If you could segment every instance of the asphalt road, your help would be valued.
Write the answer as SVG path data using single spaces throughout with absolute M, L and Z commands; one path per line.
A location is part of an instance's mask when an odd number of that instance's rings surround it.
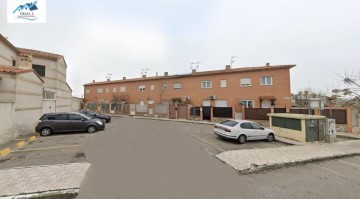
M 249 191 L 245 180 L 239 177 L 235 171 L 208 153 L 206 143 L 200 142 L 188 134 L 198 130 L 199 125 L 193 124 L 123 118 L 114 118 L 107 127 L 106 132 L 98 134 L 92 140 L 85 144 L 84 150 L 87 158 L 91 165 L 81 186 L 78 198 L 179 198 L 252 198 L 257 197 Z
M 229 166 L 218 160 L 214 155 L 226 150 L 278 147 L 292 147 L 277 142 L 255 141 L 240 145 L 233 141 L 220 139 L 212 133 L 212 125 L 207 125 L 125 118 L 113 118 L 112 122 L 106 126 L 106 130 L 94 134 L 82 133 L 75 133 L 55 135 L 48 137 L 40 137 L 30 144 L 26 145 L 7 155 L 0 158 L 0 169 L 15 167 L 58 164 L 87 161 L 92 164 L 81 185 L 79 198 L 226 198 L 359 198 L 360 193 L 360 156 L 315 163 L 245 175 L 239 175 Z
M 6 156 L 0 157 L 0 169 L 4 169 L 16 167 L 34 166 L 43 165 L 64 164 L 68 163 L 83 162 L 87 161 L 84 153 L 82 149 L 85 141 L 92 138 L 96 134 L 80 133 L 75 133 L 67 134 L 62 134 L 52 135 L 48 137 L 38 137 L 35 141 L 28 144 L 20 148 L 12 148 L 12 152 Z M 15 143 L 22 140 L 14 140 Z

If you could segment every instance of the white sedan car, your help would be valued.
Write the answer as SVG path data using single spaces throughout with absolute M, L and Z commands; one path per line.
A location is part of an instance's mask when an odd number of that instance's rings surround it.
M 214 127 L 214 133 L 219 136 L 222 137 L 232 139 L 236 139 L 241 144 L 245 143 L 248 140 L 266 140 L 270 142 L 274 141 L 275 140 L 275 136 L 274 132 L 270 129 L 265 128 L 256 123 L 251 121 L 241 120 L 226 120 L 226 121 L 219 123 L 221 124 L 216 124 Z

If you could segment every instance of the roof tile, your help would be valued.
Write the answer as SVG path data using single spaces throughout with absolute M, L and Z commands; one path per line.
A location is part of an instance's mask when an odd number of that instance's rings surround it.
M 63 57 L 62 55 L 51 53 L 41 51 L 30 49 L 20 48 L 16 48 L 18 49 L 20 53 L 18 54 L 21 56 L 26 56 L 30 55 L 39 57 L 43 57 L 51 59 L 59 59 Z

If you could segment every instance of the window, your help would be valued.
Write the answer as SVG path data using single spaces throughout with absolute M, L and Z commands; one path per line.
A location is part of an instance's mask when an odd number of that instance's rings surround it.
M 167 90 L 167 84 L 162 84 L 162 90 L 165 91 Z
M 68 120 L 68 115 L 66 114 L 60 114 L 58 115 L 54 115 L 54 119 L 57 120 Z
M 153 91 L 154 89 L 154 85 L 150 85 L 150 90 Z
M 240 86 L 243 87 L 251 86 L 251 78 L 241 78 L 240 81 Z
M 51 91 L 43 90 L 43 99 L 55 99 L 55 92 Z
M 210 81 L 202 81 L 201 84 L 201 88 L 212 88 L 212 82 Z
M 16 60 L 13 60 L 12 66 L 14 66 L 15 68 L 16 64 Z
M 225 80 L 221 80 L 220 83 L 220 87 L 223 88 L 227 87 L 227 81 Z
M 113 87 L 113 92 L 116 92 L 116 87 Z
M 140 85 L 139 87 L 139 91 L 145 91 L 145 85 Z
M 173 86 L 174 90 L 181 89 L 181 85 L 182 87 L 181 83 L 174 83 Z
M 102 93 L 103 91 L 103 89 L 102 88 L 98 88 L 97 91 L 97 93 Z
M 32 67 L 41 77 L 45 77 L 45 66 L 41 65 L 37 65 L 33 64 Z
M 81 120 L 86 119 L 84 118 L 79 115 L 73 114 L 69 114 L 69 120 Z
M 255 129 L 263 129 L 263 127 L 255 123 L 251 123 L 252 128 Z
M 126 91 L 126 87 L 125 86 L 121 86 L 120 88 L 120 92 L 125 92 Z
M 85 93 L 88 94 L 90 93 L 90 90 L 88 89 L 86 89 Z
M 246 122 L 241 124 L 240 123 L 240 127 L 244 129 L 252 129 L 252 127 L 250 123 Z
M 241 100 L 241 104 L 245 106 L 247 108 L 254 108 L 255 107 L 254 104 L 254 100 Z
M 265 77 L 261 77 L 261 85 L 263 86 L 268 85 L 272 85 L 272 77 L 270 76 L 263 76 Z
M 226 120 L 226 121 L 219 123 L 226 126 L 233 127 L 237 125 L 238 123 L 238 122 L 231 120 Z
M 109 93 L 109 88 L 106 88 L 106 93 Z

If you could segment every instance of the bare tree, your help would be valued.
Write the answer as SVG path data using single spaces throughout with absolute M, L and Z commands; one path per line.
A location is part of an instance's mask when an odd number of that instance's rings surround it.
M 332 91 L 334 95 L 335 98 L 339 98 L 343 99 L 343 104 L 347 106 L 353 106 L 360 107 L 360 69 L 359 71 L 351 73 L 347 72 L 344 73 L 344 75 L 339 75 L 344 85 L 342 88 L 333 89 Z

